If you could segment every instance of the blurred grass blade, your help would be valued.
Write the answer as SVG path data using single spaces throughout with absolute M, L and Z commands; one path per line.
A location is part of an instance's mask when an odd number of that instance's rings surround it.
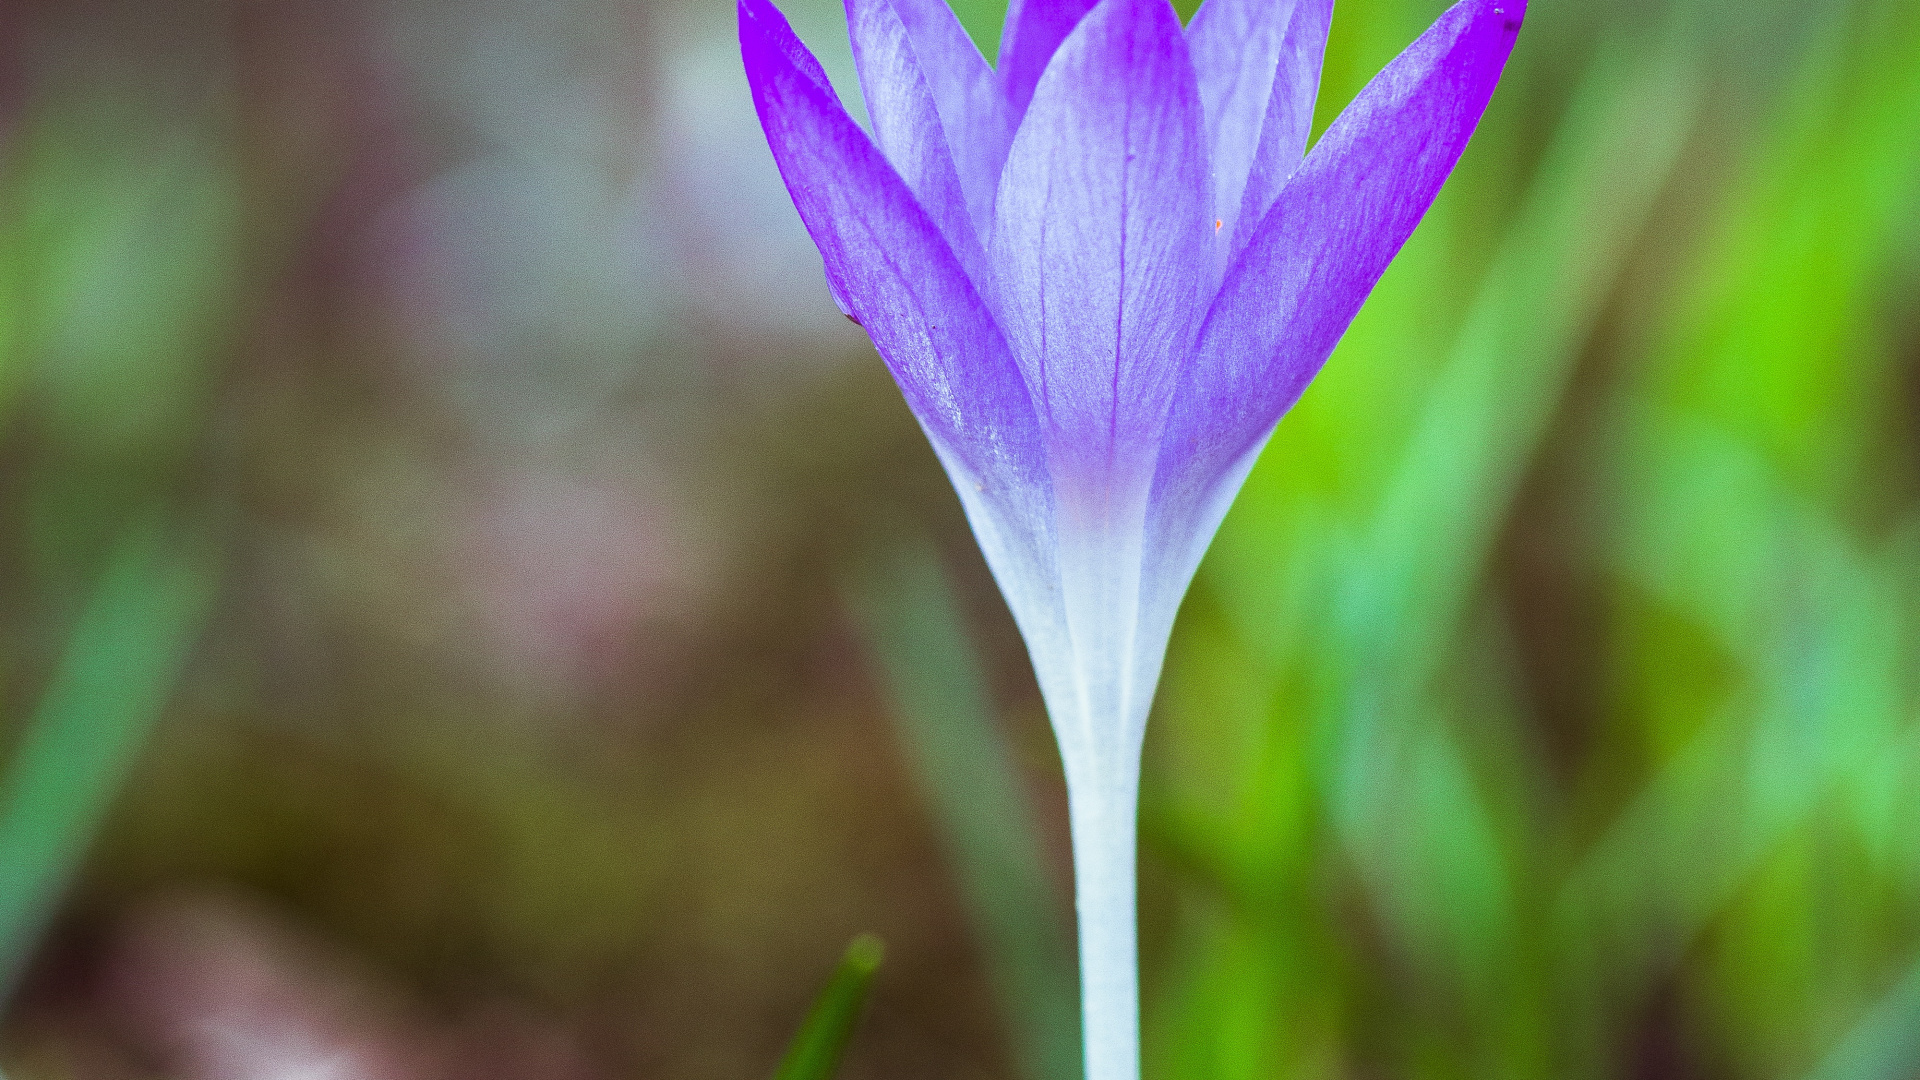
M 1646 610 L 1621 648 L 1627 700 L 1641 701 L 1653 776 L 1624 806 L 1568 877 L 1558 917 L 1612 969 L 1637 975 L 1713 936 L 1722 954 L 1755 956 L 1771 987 L 1743 979 L 1744 1041 L 1771 1037 L 1783 1024 L 1761 1018 L 1771 994 L 1812 993 L 1822 972 L 1837 966 L 1823 947 L 1782 961 L 1772 954 L 1806 925 L 1774 922 L 1744 936 L 1730 932 L 1728 911 L 1759 895 L 1755 881 L 1826 824 L 1830 798 L 1881 776 L 1900 755 L 1903 671 L 1901 568 L 1871 558 L 1878 541 L 1853 534 L 1854 504 L 1883 497 L 1860 467 L 1892 421 L 1887 415 L 1890 353 L 1871 341 L 1882 301 L 1878 274 L 1903 245 L 1920 193 L 1920 147 L 1910 135 L 1920 121 L 1920 20 L 1908 14 L 1903 32 L 1858 35 L 1852 22 L 1835 22 L 1808 61 L 1773 135 L 1758 149 L 1691 275 L 1618 417 L 1621 438 L 1608 558 L 1629 602 Z M 1690 640 L 1700 652 L 1681 662 L 1675 649 Z M 1822 887 L 1845 891 L 1831 868 Z
M 217 579 L 203 561 L 172 551 L 155 523 L 133 528 L 118 544 L 77 623 L 63 657 L 0 780 L 0 999 L 10 993 L 43 926 L 88 846 L 147 733 L 164 708 L 211 604 Z
M 1908 1080 L 1920 1067 L 1920 964 L 1916 964 L 1904 976 L 1898 985 L 1867 1014 L 1840 1042 L 1825 1060 L 1809 1075 L 1808 1080 Z
M 1027 796 L 990 705 L 975 650 L 936 552 L 923 537 L 896 543 L 844 589 L 895 706 L 893 712 L 902 743 L 943 836 L 971 920 L 980 939 L 987 971 L 1010 1027 L 1015 1054 L 1030 1080 L 1076 1080 L 1081 1075 L 1075 954 L 1045 862 Z
M 1433 387 L 1373 525 L 1364 565 L 1381 576 L 1363 594 L 1364 639 L 1388 642 L 1415 685 L 1425 684 L 1461 620 L 1524 471 L 1563 395 L 1578 357 L 1694 122 L 1697 78 L 1678 48 L 1639 57 L 1631 46 L 1615 42 L 1589 69 L 1456 340 L 1440 381 Z
M 835 972 L 817 999 L 790 1046 L 775 1075 L 775 1080 L 825 1080 L 832 1076 L 858 1022 L 873 979 L 883 959 L 883 946 L 879 939 L 864 934 L 852 942 Z
M 1510 927 L 1514 884 L 1497 876 L 1499 830 L 1460 746 L 1421 708 L 1463 631 L 1475 592 L 1522 477 L 1565 392 L 1579 355 L 1694 122 L 1696 80 L 1683 52 L 1674 48 L 1645 56 L 1618 45 L 1598 58 L 1587 73 L 1415 424 L 1341 597 L 1339 637 L 1329 639 L 1325 667 L 1341 672 L 1340 739 L 1333 798 L 1336 825 L 1371 876 L 1375 895 L 1403 912 L 1399 929 L 1419 941 L 1432 936 L 1415 928 L 1436 911 L 1454 943 L 1477 942 L 1478 982 L 1495 986 L 1507 942 L 1491 928 Z M 1435 872 L 1464 858 L 1488 870 L 1489 881 Z M 1433 893 L 1449 880 L 1465 890 L 1436 904 Z M 1418 812 L 1407 811 L 1410 790 L 1432 801 Z M 1408 858 L 1408 851 L 1425 847 L 1432 866 Z M 1449 951 L 1430 939 L 1421 951 Z

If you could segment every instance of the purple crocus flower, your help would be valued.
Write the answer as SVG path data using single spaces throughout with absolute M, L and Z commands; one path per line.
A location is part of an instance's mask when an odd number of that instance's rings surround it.
M 1365 89 L 1306 153 L 1332 0 L 1206 0 L 1184 31 L 1168 0 L 1012 0 L 996 69 L 988 65 L 942 0 L 845 0 L 872 136 L 850 119 L 818 64 L 768 0 L 738 0 L 744 63 L 774 157 L 822 257 L 835 301 L 867 330 L 943 462 L 1028 645 L 1062 752 L 1071 802 L 1088 1080 L 1132 1080 L 1138 1073 L 1134 895 L 1134 827 L 1141 739 L 1177 607 L 1207 545 L 1267 436 L 1311 380 L 1452 169 L 1491 96 L 1524 17 L 1526 0 L 1460 0 Z

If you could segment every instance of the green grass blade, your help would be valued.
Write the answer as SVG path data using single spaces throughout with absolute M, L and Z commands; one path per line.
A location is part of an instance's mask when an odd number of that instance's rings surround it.
M 10 992 L 42 927 L 80 861 L 150 728 L 163 710 L 213 599 L 216 578 L 203 562 L 171 552 L 155 524 L 135 527 L 120 541 L 80 617 L 67 650 L 0 781 L 0 997 Z
M 1838 1044 L 1822 1063 L 1809 1075 L 1808 1080 L 1903 1080 L 1914 1075 L 1915 1064 L 1920 1061 L 1920 964 L 1915 964 L 1901 980 Z
M 1883 352 L 1863 339 L 1875 324 L 1876 277 L 1913 213 L 1920 159 L 1907 133 L 1920 117 L 1920 66 L 1911 61 L 1918 23 L 1909 18 L 1906 32 L 1849 61 L 1839 29 L 1811 59 L 1772 144 L 1762 146 L 1660 337 L 1650 375 L 1621 411 L 1622 442 L 1609 557 L 1624 592 L 1701 634 L 1730 666 L 1728 674 L 1696 686 L 1666 661 L 1671 641 L 1646 637 L 1622 652 L 1636 656 L 1654 771 L 1568 878 L 1562 918 L 1601 920 L 1609 963 L 1628 971 L 1692 944 L 1737 898 L 1761 865 L 1822 811 L 1821 802 L 1851 769 L 1874 769 L 1890 753 L 1899 710 L 1897 572 L 1877 567 L 1835 506 L 1865 478 L 1851 473 L 1887 399 Z
M 987 973 L 1007 1019 L 1016 1057 L 1031 1080 L 1077 1080 L 1081 1074 L 1077 979 L 1074 948 L 1062 916 L 1062 905 L 1046 869 L 1037 827 L 1011 753 L 995 719 L 973 644 L 935 550 L 923 539 L 898 543 L 844 589 L 879 666 L 902 744 L 943 837 L 963 900 L 982 947 Z
M 1393 634 L 1394 650 L 1413 665 L 1412 682 L 1424 683 L 1465 611 L 1516 487 L 1564 391 L 1573 367 L 1658 191 L 1666 181 L 1695 116 L 1692 74 L 1682 57 L 1669 52 L 1639 60 L 1619 46 L 1596 61 L 1558 133 L 1427 401 L 1374 522 L 1365 565 L 1379 569 L 1366 635 Z
M 1499 829 L 1463 749 L 1423 705 L 1458 642 L 1495 541 L 1525 470 L 1562 398 L 1576 361 L 1658 191 L 1666 181 L 1693 122 L 1692 74 L 1683 54 L 1662 51 L 1643 58 L 1616 47 L 1592 66 L 1468 315 L 1421 413 L 1375 517 L 1337 612 L 1342 634 L 1329 640 L 1323 668 L 1341 672 L 1340 738 L 1333 790 L 1334 823 L 1363 864 L 1374 868 L 1371 888 L 1406 913 L 1442 912 L 1446 939 L 1480 942 L 1481 983 L 1495 985 L 1504 939 L 1488 928 L 1510 926 L 1514 886 L 1499 873 Z M 1402 919 L 1403 929 L 1441 954 L 1437 940 Z M 1409 860 L 1410 843 L 1425 850 L 1431 866 Z M 1428 824 L 1415 842 L 1403 822 L 1408 819 Z M 1436 868 L 1484 867 L 1485 872 L 1437 873 Z M 1414 796 L 1429 801 L 1421 813 L 1405 809 Z
M 832 1076 L 858 1022 L 871 984 L 883 959 L 883 945 L 877 938 L 864 934 L 851 943 L 840 964 L 818 997 L 783 1059 L 775 1075 L 775 1080 L 824 1080 Z

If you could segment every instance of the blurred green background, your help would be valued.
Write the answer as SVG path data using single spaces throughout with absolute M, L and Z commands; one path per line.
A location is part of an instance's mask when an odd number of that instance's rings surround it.
M 835 313 L 752 117 L 724 0 L 9 0 L 0 7 L 0 993 L 0 1067 L 11 1080 L 767 1077 L 849 939 L 871 930 L 888 951 L 841 1076 L 1076 1080 L 1078 1071 L 1063 789 L 1026 657 L 933 458 L 863 338 Z M 1185 604 L 1148 740 L 1142 821 L 1146 1071 L 1166 1080 L 1904 1080 L 1920 1069 L 1920 441 L 1920 4 L 1904 0 L 1537 0 L 1503 86 L 1449 187 L 1253 473 Z M 1320 126 L 1444 7 L 1438 0 L 1340 0 L 1328 60 Z M 851 93 L 842 19 L 833 0 L 789 0 L 795 24 Z M 966 0 L 962 20 L 991 42 L 999 7 Z

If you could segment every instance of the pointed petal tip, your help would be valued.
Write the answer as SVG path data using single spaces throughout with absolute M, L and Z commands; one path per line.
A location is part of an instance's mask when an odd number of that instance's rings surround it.
M 1527 14 L 1528 0 L 1463 0 L 1459 7 L 1471 6 L 1463 25 L 1468 33 L 1484 34 L 1494 46 L 1510 48 L 1524 24 Z
M 1489 36 L 1481 54 L 1488 69 L 1489 76 L 1497 83 L 1527 17 L 1528 0 L 1482 0 L 1485 17 L 1484 25 Z
M 1468 96 L 1473 101 L 1468 110 L 1476 121 L 1500 79 L 1527 15 L 1528 0 L 1459 0 L 1375 79 L 1386 79 L 1399 70 L 1405 76 L 1425 71 L 1424 78 L 1443 71 L 1469 79 L 1477 89 Z
M 771 39 L 787 24 L 783 14 L 768 0 L 737 0 L 736 8 L 740 37 L 743 48 L 755 46 L 765 50 L 771 43 Z
M 1061 43 L 1095 4 L 1095 0 L 1010 0 L 1004 20 L 996 70 L 1006 99 L 1016 119 L 1027 108 L 1037 83 Z
M 769 0 L 737 0 L 740 43 L 748 80 L 757 101 L 761 100 L 769 80 L 775 72 L 785 69 L 795 71 L 816 88 L 832 97 L 834 93 L 822 66 L 799 38 L 782 12 Z
M 736 9 L 738 18 L 743 31 L 750 24 L 758 23 L 765 18 L 770 11 L 777 15 L 778 13 L 767 0 L 737 0 Z

